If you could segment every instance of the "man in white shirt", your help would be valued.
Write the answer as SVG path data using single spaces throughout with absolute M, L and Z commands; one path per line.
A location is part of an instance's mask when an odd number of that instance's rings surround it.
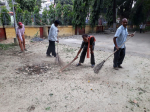
M 58 28 L 57 27 L 60 23 L 57 19 L 51 26 L 50 31 L 49 29 L 49 34 L 48 38 L 49 42 L 49 46 L 47 50 L 47 54 L 46 52 L 47 56 L 51 57 L 50 53 L 52 53 L 53 56 L 56 57 L 55 46 L 55 41 L 58 42 L 59 42 L 57 38 L 58 32 Z

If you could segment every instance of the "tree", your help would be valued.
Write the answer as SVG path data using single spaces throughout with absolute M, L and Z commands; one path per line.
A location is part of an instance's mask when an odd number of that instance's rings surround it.
M 61 21 L 62 17 L 61 18 L 62 14 L 62 6 L 59 2 L 56 6 L 55 11 L 56 9 L 55 13 L 56 13 L 55 17 L 57 20 Z
M 23 17 L 24 23 L 23 21 L 24 25 L 31 25 L 32 23 L 31 17 L 31 13 L 26 10 L 25 9 Z
M 134 0 L 116 0 L 117 3 L 117 7 L 120 6 L 118 10 L 118 15 L 119 15 L 121 21 L 123 18 L 126 18 L 129 19 L 131 13 L 131 10 L 132 10 L 132 5 L 133 5 L 133 2 Z M 121 5 L 121 6 L 120 5 Z
M 42 14 L 42 24 L 44 25 L 48 25 L 48 20 L 47 22 L 48 17 L 48 13 L 47 9 L 44 9 L 43 13 Z
M 72 25 L 73 13 L 73 6 L 68 4 L 65 4 L 63 7 L 63 24 L 66 25 Z
M 19 22 L 23 22 L 23 13 L 22 9 L 18 6 L 16 12 L 16 22 L 18 23 Z
M 48 12 L 48 16 L 50 24 L 54 23 L 55 19 L 55 10 L 54 5 L 50 5 L 49 8 Z
M 91 12 L 90 19 L 90 24 L 93 28 L 95 25 L 98 25 L 98 21 L 100 14 L 102 11 L 102 0 L 93 0 L 92 4 L 92 8 L 90 14 Z
M 63 5 L 68 4 L 73 5 L 73 0 L 55 0 L 56 5 L 58 3 L 59 3 Z
M 37 7 L 38 5 L 39 10 L 41 7 L 42 0 L 15 0 L 15 2 L 17 2 L 20 7 L 23 11 L 28 10 L 29 12 L 33 12 L 34 9 L 36 5 Z M 9 6 L 11 7 L 12 10 L 12 0 L 7 1 L 9 2 Z
M 133 9 L 132 10 L 130 18 L 132 22 L 132 24 L 138 25 L 142 23 L 146 23 L 147 20 L 150 16 L 150 1 L 148 0 L 140 1 L 142 0 L 137 0 L 137 1 Z
M 89 6 L 90 0 L 74 0 L 73 11 L 74 12 L 73 15 L 73 26 L 76 27 L 81 27 L 79 28 L 85 27 L 85 22 L 87 15 L 87 14 L 89 11 Z
M 39 12 L 40 10 L 37 5 L 34 9 L 34 24 L 37 25 L 41 25 L 41 18 Z
M 113 0 L 104 0 L 103 5 L 103 10 L 105 10 L 104 14 L 105 18 L 108 23 L 108 25 L 111 25 L 113 22 L 113 4 L 112 6 Z
M 1 16 L 0 14 L 1 18 L 1 21 L 3 25 L 10 25 L 11 24 L 11 20 L 10 17 L 9 12 L 4 5 L 3 7 L 2 5 L 1 10 Z

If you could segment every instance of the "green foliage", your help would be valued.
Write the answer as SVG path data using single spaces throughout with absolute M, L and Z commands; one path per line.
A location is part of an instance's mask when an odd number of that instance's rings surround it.
M 22 10 L 25 11 L 23 10 L 28 10 L 29 12 L 33 12 L 33 11 L 36 5 L 37 7 L 38 5 L 39 10 L 41 8 L 41 4 L 42 0 L 15 0 L 15 2 L 17 2 Z M 9 0 L 9 5 L 11 8 L 12 10 L 12 0 Z
M 22 9 L 18 6 L 16 10 L 16 22 L 18 23 L 19 22 L 23 22 L 23 13 Z
M 117 7 L 120 6 L 118 9 L 118 14 L 120 16 L 120 18 L 122 20 L 122 18 L 127 18 L 128 19 L 130 17 L 130 14 L 131 14 L 131 9 L 132 9 L 133 0 L 116 0 L 116 3 L 117 3 Z M 125 2 L 125 3 L 124 3 Z M 124 3 L 124 4 L 123 3 Z M 121 6 L 120 5 L 121 5 Z
M 0 44 L 0 49 L 4 50 L 8 50 L 10 48 L 14 47 L 16 45 L 13 43 L 11 44 Z
M 150 16 L 150 1 L 148 0 L 140 1 L 142 0 L 137 0 L 136 4 L 135 4 L 134 8 L 133 8 L 131 13 L 132 13 L 130 17 L 130 18 L 132 22 L 132 24 L 138 25 L 142 23 L 146 23 L 146 22 Z
M 48 14 L 50 24 L 52 24 L 55 20 L 55 10 L 54 5 L 50 5 L 49 7 Z
M 34 21 L 35 19 L 34 24 L 37 25 L 41 25 L 41 21 L 40 23 L 41 19 L 39 12 L 40 10 L 37 5 L 34 9 Z
M 25 9 L 23 17 L 24 23 L 23 21 L 24 25 L 31 25 L 32 23 L 31 17 L 31 13 L 26 10 Z
M 59 3 L 63 5 L 68 4 L 73 5 L 73 0 L 55 0 L 55 3 L 58 3 L 61 2 Z
M 90 18 L 90 24 L 93 28 L 95 25 L 98 25 L 98 21 L 102 8 L 102 0 L 93 0 L 92 5 L 91 13 Z
M 42 14 L 42 25 L 48 25 L 48 20 L 47 22 L 48 16 L 48 12 L 45 8 Z
M 55 8 L 56 12 L 55 10 L 56 16 L 55 14 L 56 20 L 60 20 L 59 21 L 63 18 L 61 17 L 62 13 L 62 6 L 59 2 L 56 6 L 56 10 Z
M 87 15 L 89 11 L 89 6 L 90 0 L 74 0 L 73 11 L 74 12 L 73 15 L 73 26 L 76 27 L 81 27 L 79 28 L 85 27 L 85 22 Z
M 73 14 L 73 6 L 68 4 L 67 6 L 67 4 L 63 6 L 63 24 L 66 25 L 71 25 L 72 24 Z
M 105 0 L 103 3 L 103 10 L 107 11 L 104 13 L 105 18 L 108 23 L 108 25 L 111 25 L 113 22 L 113 5 L 112 4 L 113 0 Z
M 11 19 L 9 13 L 9 11 L 5 8 L 7 7 L 3 6 L 1 8 L 1 12 L 0 17 L 1 15 L 1 21 L 3 25 L 10 25 L 11 23 Z

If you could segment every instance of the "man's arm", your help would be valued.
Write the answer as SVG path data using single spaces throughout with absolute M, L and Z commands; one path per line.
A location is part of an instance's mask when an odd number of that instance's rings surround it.
M 116 39 L 118 37 L 114 37 L 113 40 L 114 43 L 117 50 L 119 50 L 119 48 L 117 44 Z
M 75 58 L 77 59 L 79 54 L 80 54 L 80 53 L 82 49 L 83 48 L 80 48 Z

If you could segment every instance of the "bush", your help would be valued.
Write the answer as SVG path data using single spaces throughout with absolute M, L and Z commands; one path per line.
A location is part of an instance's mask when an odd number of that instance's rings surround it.
M 11 23 L 11 19 L 9 13 L 9 12 L 4 5 L 3 7 L 2 5 L 1 12 L 1 16 L 0 14 L 1 18 L 1 21 L 3 25 L 10 25 Z

